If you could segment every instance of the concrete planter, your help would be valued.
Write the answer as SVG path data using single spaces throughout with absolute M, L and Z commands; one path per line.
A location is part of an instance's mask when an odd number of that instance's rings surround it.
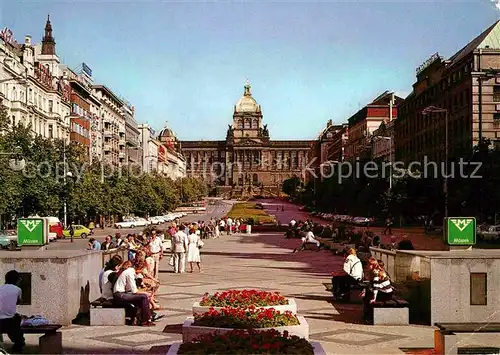
M 314 353 L 316 355 L 327 355 L 326 351 L 324 350 L 319 342 L 311 342 L 312 347 L 313 345 Z M 179 348 L 182 343 L 181 342 L 177 342 L 172 344 L 167 353 L 167 355 L 177 355 L 178 353 Z
M 192 341 L 202 334 L 208 334 L 217 332 L 221 334 L 229 332 L 233 330 L 232 328 L 204 327 L 206 326 L 194 326 L 194 317 L 188 317 L 184 323 L 182 329 L 182 336 L 183 342 L 188 342 Z M 275 329 L 281 332 L 288 331 L 290 335 L 298 336 L 307 340 L 309 339 L 309 326 L 306 320 L 303 316 L 298 316 L 299 325 L 291 326 L 285 326 L 270 328 L 258 328 L 255 330 L 261 330 L 263 331 L 271 329 Z
M 268 306 L 260 307 L 257 308 L 263 308 L 265 309 L 272 308 L 283 313 L 289 311 L 293 313 L 293 314 L 297 314 L 297 305 L 294 299 L 293 298 L 289 298 L 288 300 L 289 304 L 287 305 Z M 200 302 L 195 302 L 192 307 L 193 315 L 196 313 L 207 313 L 211 307 L 207 306 L 200 306 Z M 212 307 L 216 310 L 220 310 L 224 307 Z

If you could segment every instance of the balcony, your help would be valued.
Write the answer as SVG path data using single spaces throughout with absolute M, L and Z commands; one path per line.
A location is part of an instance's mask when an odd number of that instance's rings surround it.
M 112 138 L 113 134 L 110 130 L 104 130 L 104 137 L 108 138 Z
M 124 147 L 126 144 L 126 142 L 124 138 L 120 138 L 119 141 L 119 145 L 120 147 Z
M 120 152 L 119 155 L 120 160 L 121 159 L 125 159 L 126 157 L 126 153 L 124 152 Z
M 20 111 L 27 112 L 27 106 L 24 102 L 20 101 L 11 101 L 11 110 L 16 111 Z
M 105 152 L 108 152 L 112 151 L 112 146 L 109 144 L 104 144 L 103 149 Z

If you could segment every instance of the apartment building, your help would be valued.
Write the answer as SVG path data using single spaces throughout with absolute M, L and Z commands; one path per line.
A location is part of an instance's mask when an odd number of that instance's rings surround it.
M 122 109 L 124 105 L 123 101 L 108 88 L 103 85 L 93 85 L 93 94 L 98 99 L 101 104 L 100 115 L 102 122 L 103 145 L 102 149 L 104 162 L 116 167 L 122 166 L 126 161 L 126 139 L 125 141 L 126 130 L 125 115 Z
M 446 123 L 448 123 L 448 150 L 450 159 L 455 159 L 471 153 L 474 147 L 481 141 L 487 139 L 495 146 L 500 148 L 500 24 L 499 20 L 467 44 L 449 59 L 445 59 L 437 53 L 425 61 L 416 71 L 416 81 L 413 86 L 413 91 L 399 107 L 399 117 L 395 127 L 396 137 L 396 154 L 398 159 L 406 161 L 422 161 L 425 156 L 431 161 L 444 161 L 446 150 L 445 140 L 446 136 Z
M 71 92 L 71 87 L 68 81 L 62 74 L 60 61 L 56 53 L 56 49 L 51 22 L 48 17 L 45 25 L 44 34 L 41 42 L 33 45 L 31 36 L 25 36 L 24 43 L 18 43 L 11 30 L 5 29 L 0 32 L 0 99 L 2 104 L 8 108 L 8 112 L 12 124 L 19 124 L 30 125 L 33 133 L 48 138 L 56 138 L 63 139 L 69 142 L 70 134 Z

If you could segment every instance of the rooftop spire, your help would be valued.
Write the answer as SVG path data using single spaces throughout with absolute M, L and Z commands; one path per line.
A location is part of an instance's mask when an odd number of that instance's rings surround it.
M 251 96 L 251 86 L 249 81 L 248 78 L 247 78 L 245 82 L 244 89 L 244 96 Z
M 50 14 L 48 14 L 47 19 L 47 21 L 45 27 L 45 32 L 44 36 L 42 40 L 42 54 L 45 55 L 54 55 L 56 54 L 55 49 L 55 44 L 56 44 L 52 34 L 52 28 L 50 20 Z

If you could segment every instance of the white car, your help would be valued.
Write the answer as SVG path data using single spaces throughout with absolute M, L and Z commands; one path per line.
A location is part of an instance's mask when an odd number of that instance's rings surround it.
M 129 218 L 131 219 L 126 219 L 122 222 L 118 222 L 114 224 L 114 227 L 118 229 L 125 228 L 145 227 L 149 224 L 147 220 L 143 218 Z
M 159 219 L 156 217 L 149 217 L 148 220 L 149 224 L 154 225 L 159 225 L 161 223 Z
M 162 224 L 166 222 L 165 218 L 162 216 L 154 216 L 156 217 L 152 217 L 159 221 L 159 224 Z

